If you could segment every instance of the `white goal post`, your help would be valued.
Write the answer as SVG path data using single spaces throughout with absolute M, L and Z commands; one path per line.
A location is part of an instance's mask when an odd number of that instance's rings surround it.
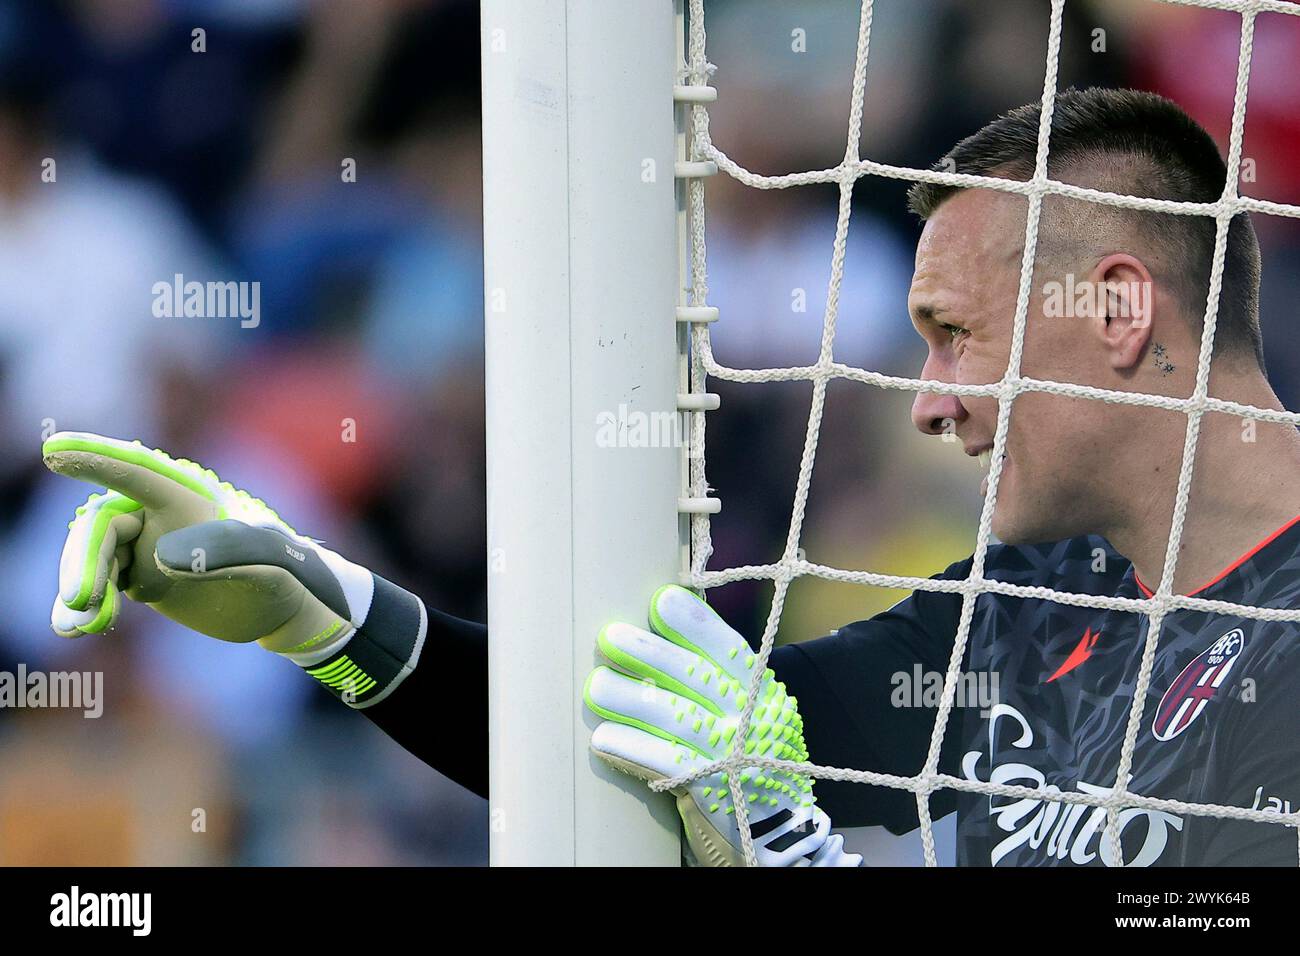
M 489 601 L 491 854 L 492 865 L 679 865 L 679 825 L 670 799 L 606 768 L 587 748 L 594 720 L 580 701 L 600 625 L 616 617 L 643 625 L 650 594 L 687 568 L 685 519 L 677 511 L 684 484 L 685 452 L 679 441 L 632 448 L 600 440 L 602 420 L 619 428 L 629 415 L 676 416 L 684 379 L 686 339 L 674 317 L 680 294 L 679 207 L 673 167 L 681 149 L 673 98 L 683 23 L 673 0 L 483 0 L 482 51 Z
M 756 654 L 760 676 L 772 650 L 790 583 L 802 575 L 864 586 L 960 593 L 962 608 L 925 763 L 913 776 L 801 764 L 809 776 L 907 790 L 916 795 L 925 864 L 938 863 L 929 800 L 936 788 L 1024 799 L 1024 788 L 940 773 L 940 756 L 978 597 L 993 590 L 985 568 L 1013 401 L 1033 391 L 1186 413 L 1188 424 L 1161 585 L 1144 600 L 999 583 L 1000 594 L 1146 615 L 1149 621 L 1113 788 L 1085 797 L 1043 792 L 1042 800 L 1086 804 L 1105 815 L 1108 853 L 1122 864 L 1121 813 L 1140 808 L 1293 827 L 1300 837 L 1300 813 L 1160 799 L 1127 790 L 1163 622 L 1173 610 L 1196 609 L 1260 620 L 1295 620 L 1300 610 L 1212 602 L 1172 592 L 1202 418 L 1208 412 L 1300 425 L 1300 415 L 1226 401 L 1210 394 L 1209 381 L 1229 224 L 1242 211 L 1299 218 L 1300 207 L 1238 194 L 1256 20 L 1261 13 L 1300 15 L 1300 7 L 1280 0 L 1165 0 L 1171 4 L 1234 11 L 1241 19 L 1224 192 L 1218 202 L 1183 202 L 1092 190 L 1082 199 L 1117 207 L 1214 219 L 1215 245 L 1194 388 L 1188 397 L 1109 390 L 1027 377 L 1021 369 L 1043 199 L 1079 189 L 1048 176 L 1065 0 L 1051 0 L 1034 176 L 1015 180 L 888 165 L 863 155 L 861 138 L 874 2 L 861 0 L 843 160 L 831 168 L 770 175 L 751 172 L 711 142 L 704 0 L 483 0 L 482 43 L 484 131 L 492 861 L 497 864 L 675 864 L 680 862 L 679 827 L 667 798 L 651 798 L 641 784 L 608 771 L 587 749 L 594 721 L 580 702 L 598 628 L 613 618 L 643 623 L 647 598 L 660 583 L 677 580 L 706 589 L 745 579 L 772 581 L 774 597 Z M 1001 191 L 1027 197 L 1025 239 L 1007 369 L 998 383 L 971 385 L 902 378 L 837 362 L 833 350 L 854 185 L 865 175 Z M 838 379 L 891 389 L 993 397 L 999 408 L 988 481 L 968 578 L 955 582 L 828 566 L 807 560 L 800 545 L 828 385 Z M 796 368 L 734 369 L 714 359 L 707 324 L 719 316 L 707 298 L 703 177 L 720 173 L 757 190 L 837 183 L 839 202 L 817 363 Z M 784 552 L 776 563 L 710 569 L 709 497 L 703 457 L 706 412 L 718 406 L 707 379 L 743 383 L 808 381 L 812 397 Z M 655 785 L 662 791 L 717 773 L 788 762 L 749 756 L 746 743 L 761 684 L 756 676 L 727 757 Z M 685 429 L 627 442 L 634 418 L 679 421 L 690 413 L 688 463 Z M 736 814 L 747 864 L 757 865 L 743 801 Z M 685 47 L 684 2 L 689 4 L 689 51 Z

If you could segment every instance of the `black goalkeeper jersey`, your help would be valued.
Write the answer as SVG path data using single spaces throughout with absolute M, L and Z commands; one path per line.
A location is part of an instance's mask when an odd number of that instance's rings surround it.
M 1149 620 L 1145 615 L 985 593 L 976 598 L 957 706 L 951 712 L 939 770 L 957 777 L 1025 787 L 1046 793 L 1104 794 L 1113 788 Z M 1295 622 L 1268 622 L 1232 615 L 1177 609 L 1164 618 L 1127 790 L 1149 797 L 1285 812 L 1300 805 L 1300 643 Z M 961 595 L 918 591 L 889 611 L 820 639 L 776 648 L 771 665 L 800 703 L 811 760 L 820 764 L 913 776 L 925 760 L 958 623 Z M 1102 807 L 940 790 L 930 798 L 934 818 L 956 810 L 958 865 L 1044 866 L 1114 865 Z M 1300 859 L 1295 828 L 1163 811 L 1127 808 L 1120 815 L 1123 865 L 1296 865 Z M 1083 594 L 1139 598 L 1150 596 L 1130 564 L 1098 537 L 1082 537 L 1039 547 L 990 546 L 984 576 L 993 580 Z M 1271 608 L 1300 608 L 1300 523 L 1297 518 L 1196 593 L 1198 598 Z M 837 826 L 883 825 L 898 834 L 918 826 L 915 796 L 904 790 L 818 780 L 818 799 Z M 961 580 L 969 575 L 970 558 L 937 577 Z
M 978 596 L 962 669 L 964 693 L 951 713 L 938 769 L 954 776 L 1056 792 L 1103 793 L 1113 785 L 1149 620 L 1144 616 L 985 593 Z M 1300 802 L 1300 646 L 1296 625 L 1183 610 L 1165 617 L 1127 789 L 1143 796 L 1288 812 Z M 911 776 L 923 767 L 960 615 L 960 595 L 919 591 L 890 610 L 819 639 L 775 648 L 770 665 L 798 699 L 811 758 L 819 764 Z M 430 610 L 424 653 L 418 667 L 389 698 L 362 712 L 419 758 L 480 795 L 487 796 L 487 628 Z M 956 812 L 959 865 L 1113 865 L 1103 809 L 1037 799 L 1007 799 L 945 789 L 931 795 L 931 815 Z M 1183 813 L 1129 809 L 1121 813 L 1124 865 L 1298 865 L 1297 830 L 1276 824 L 1222 820 Z M 989 579 L 1074 593 L 1140 598 L 1148 595 L 1129 563 L 1098 537 L 1082 537 L 1041 547 L 991 546 L 984 571 Z M 1272 608 L 1300 608 L 1300 523 L 1297 518 L 1195 594 L 1207 599 Z M 817 798 L 838 827 L 880 825 L 900 834 L 918 826 L 915 796 L 906 790 L 818 780 Z M 462 716 L 451 735 L 429 714 L 449 708 Z M 937 577 L 964 580 L 972 564 L 968 558 Z

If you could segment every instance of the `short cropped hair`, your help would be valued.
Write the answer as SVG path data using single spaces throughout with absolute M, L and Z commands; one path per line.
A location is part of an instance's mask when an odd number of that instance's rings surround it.
M 1175 103 L 1155 94 L 1133 90 L 1091 88 L 1065 90 L 1056 95 L 1051 128 L 1048 172 L 1051 178 L 1070 182 L 1065 174 L 1083 169 L 1110 171 L 1113 186 L 1106 191 L 1168 200 L 1211 203 L 1221 199 L 1227 175 L 1226 165 L 1211 135 Z M 1262 371 L 1264 359 L 1259 317 L 1260 256 L 1257 238 L 1246 211 L 1236 214 L 1229 227 L 1216 332 L 1216 351 L 1252 354 Z M 1176 269 L 1166 279 L 1199 328 L 1207 295 L 1214 249 L 1215 223 L 1211 217 L 1124 210 L 1141 232 Z M 1041 105 L 1033 103 L 1009 111 L 959 142 L 932 169 L 1028 181 L 1034 173 Z M 960 187 L 918 182 L 908 192 L 908 208 L 926 220 Z

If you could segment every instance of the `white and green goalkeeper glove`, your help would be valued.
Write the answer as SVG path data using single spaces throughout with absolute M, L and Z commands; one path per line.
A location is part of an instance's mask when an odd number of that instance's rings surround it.
M 415 667 L 426 632 L 427 616 L 421 600 L 295 531 L 266 505 L 194 463 L 141 445 L 88 433 L 59 432 L 44 442 L 43 461 L 53 472 L 109 489 L 91 496 L 71 521 L 59 568 L 59 589 L 50 618 L 54 632 L 70 638 L 111 628 L 118 617 L 122 595 L 206 635 L 231 643 L 257 643 L 292 660 L 352 707 L 363 708 L 383 700 Z
M 589 676 L 584 693 L 587 706 L 604 720 L 592 733 L 592 751 L 618 769 L 650 782 L 681 776 L 730 754 L 757 663 L 747 643 L 695 594 L 678 586 L 665 586 L 653 596 L 649 617 L 655 634 L 624 623 L 607 624 L 598 637 L 599 652 L 617 669 L 600 666 Z M 830 832 L 830 819 L 816 806 L 810 778 L 791 771 L 750 767 L 737 777 L 718 772 L 673 791 L 689 844 L 700 864 L 733 867 L 745 863 L 733 801 L 744 798 L 758 863 L 764 866 L 861 866 L 861 856 L 844 852 L 842 836 Z M 764 672 L 744 751 L 746 755 L 794 761 L 808 760 L 797 704 L 769 669 Z

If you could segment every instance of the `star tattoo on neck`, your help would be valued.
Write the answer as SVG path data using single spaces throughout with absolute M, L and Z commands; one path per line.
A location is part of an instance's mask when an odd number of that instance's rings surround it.
M 1152 348 L 1154 363 L 1165 377 L 1177 369 L 1175 365 L 1168 361 L 1168 352 L 1166 347 L 1160 343 L 1155 343 Z

